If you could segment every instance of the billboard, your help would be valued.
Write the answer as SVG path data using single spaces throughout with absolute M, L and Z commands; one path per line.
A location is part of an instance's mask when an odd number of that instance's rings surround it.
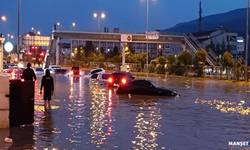
M 132 35 L 126 34 L 121 34 L 121 42 L 132 42 Z
M 21 38 L 21 43 L 22 41 L 21 45 L 24 46 L 34 46 L 32 45 L 41 46 L 49 46 L 50 42 L 50 37 L 42 36 L 24 36 L 22 37 Z
M 155 40 L 159 39 L 159 32 L 156 31 L 152 32 L 148 32 L 148 38 L 147 35 L 147 30 L 146 32 L 146 39 L 151 39 Z

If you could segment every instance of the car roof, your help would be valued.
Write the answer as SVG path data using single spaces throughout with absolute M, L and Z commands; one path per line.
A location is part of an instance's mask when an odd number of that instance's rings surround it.
M 91 70 L 91 71 L 100 70 L 105 70 L 102 68 L 99 68 L 95 69 Z
M 120 73 L 127 74 L 129 72 L 120 71 L 116 71 L 118 72 L 112 72 L 115 73 Z

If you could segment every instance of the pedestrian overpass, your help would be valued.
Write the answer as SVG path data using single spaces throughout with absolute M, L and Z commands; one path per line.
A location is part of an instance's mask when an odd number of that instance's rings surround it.
M 59 44 L 60 40 L 71 40 L 69 41 L 76 40 L 92 41 L 105 42 L 119 42 L 121 43 L 121 47 L 123 51 L 123 62 L 121 63 L 125 64 L 124 44 L 129 43 L 147 43 L 146 34 L 145 32 L 137 32 L 115 33 L 105 33 L 101 32 L 85 31 L 75 31 L 67 30 L 69 31 L 61 30 L 54 30 L 53 29 L 51 38 L 50 45 L 46 54 L 45 59 L 44 67 L 48 69 L 49 65 L 54 64 L 59 65 Z M 190 35 L 181 34 L 165 33 L 161 33 L 161 31 L 156 39 L 148 39 L 148 43 L 152 43 L 165 44 L 167 43 L 172 44 L 183 44 L 184 40 L 184 44 L 188 46 L 193 52 L 197 52 L 199 50 L 204 48 L 200 42 L 199 44 L 197 39 Z M 217 58 L 213 54 L 211 58 L 209 53 L 207 60 L 207 61 L 213 69 L 215 61 L 214 58 Z M 124 34 L 126 37 L 126 35 L 130 37 L 131 38 L 123 40 Z M 54 57 L 56 57 L 56 62 L 54 62 Z

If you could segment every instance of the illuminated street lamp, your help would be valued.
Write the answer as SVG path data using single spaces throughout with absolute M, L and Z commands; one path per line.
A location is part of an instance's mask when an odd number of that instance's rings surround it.
M 41 32 L 39 31 L 36 32 L 38 33 L 36 34 L 41 35 Z
M 75 27 L 76 25 L 76 23 L 72 23 L 72 26 Z
M 6 16 L 2 16 L 1 19 L 2 21 L 6 21 L 7 20 Z
M 101 17 L 103 20 L 106 16 L 103 12 L 99 17 L 97 13 L 94 13 L 93 17 L 94 15 L 94 18 L 98 18 L 98 32 L 100 32 L 100 23 Z
M 31 35 L 28 34 L 25 36 L 29 37 Z

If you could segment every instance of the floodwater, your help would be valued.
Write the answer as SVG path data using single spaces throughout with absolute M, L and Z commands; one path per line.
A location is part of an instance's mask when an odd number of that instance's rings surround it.
M 246 146 L 229 146 L 230 141 L 250 141 L 250 89 L 249 85 L 242 83 L 224 82 L 194 78 L 170 78 L 164 79 L 156 77 L 149 77 L 149 79 L 154 81 L 163 87 L 178 90 L 181 96 L 177 97 L 164 97 L 116 95 L 114 90 L 90 84 L 88 77 L 73 78 L 62 76 L 54 76 L 55 88 L 55 94 L 52 101 L 52 106 L 50 110 L 44 110 L 42 96 L 39 94 L 40 82 L 41 77 L 38 77 L 38 82 L 36 83 L 35 110 L 35 122 L 33 126 L 29 126 L 18 128 L 14 128 L 10 130 L 10 136 L 13 140 L 13 144 L 5 144 L 4 149 L 28 149 L 57 150 L 110 149 L 124 150 L 133 149 L 166 149 L 177 150 L 182 149 L 189 150 L 232 149 L 246 149 L 250 147 Z M 142 76 L 136 76 L 136 78 L 147 78 Z

